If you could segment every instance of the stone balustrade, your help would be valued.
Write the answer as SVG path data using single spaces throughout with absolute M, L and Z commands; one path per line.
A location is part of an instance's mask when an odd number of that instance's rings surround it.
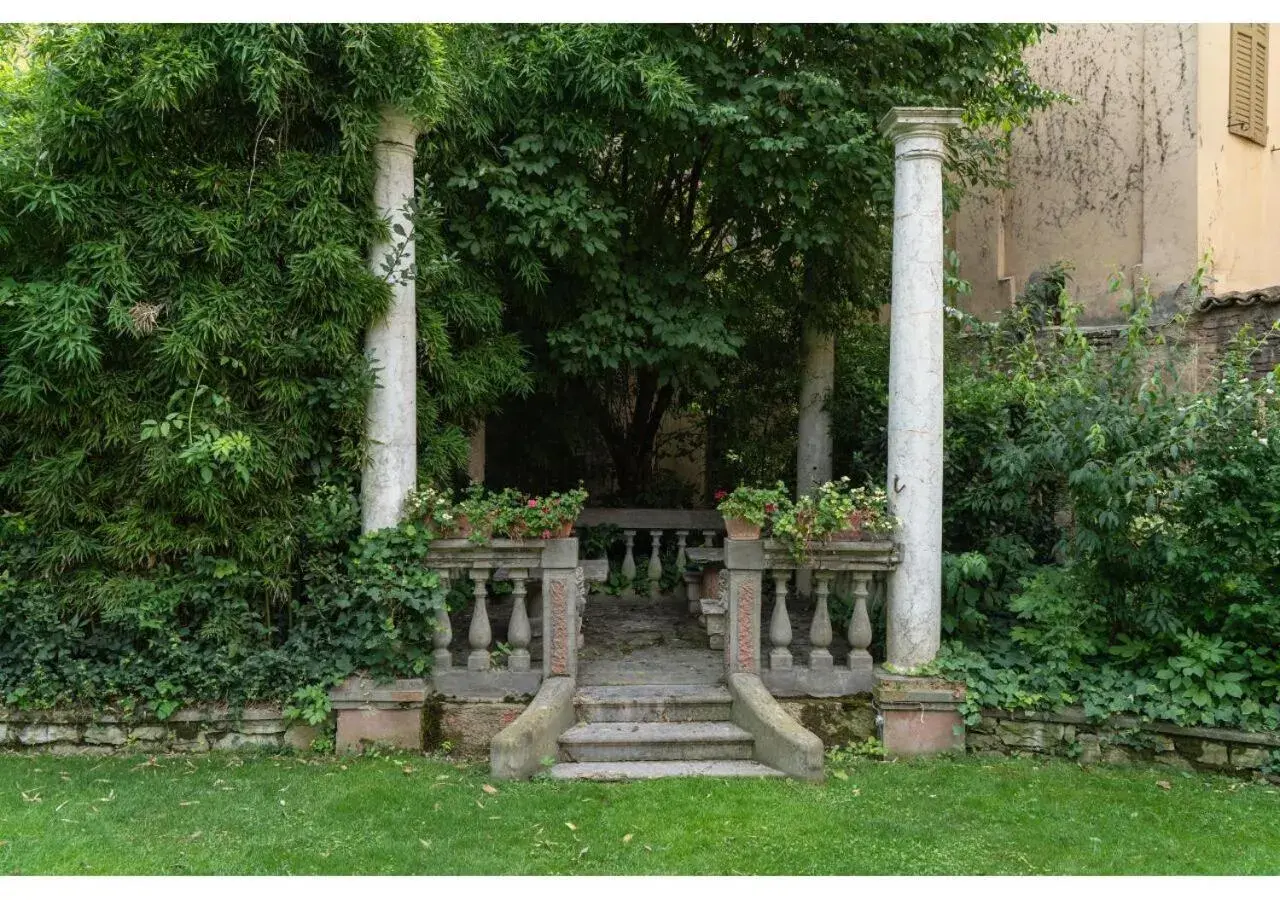
M 676 571 L 683 573 L 688 563 L 688 549 L 692 546 L 713 547 L 724 531 L 723 518 L 714 510 L 650 509 L 638 508 L 586 508 L 576 522 L 583 526 L 612 525 L 623 529 L 624 555 L 620 571 L 627 583 L 623 596 L 635 596 L 633 585 L 640 570 L 635 554 L 635 537 L 641 533 L 647 533 L 649 540 L 649 554 L 647 562 L 643 560 L 648 597 L 655 598 L 660 594 L 664 569 L 661 550 L 664 540 L 669 548 L 674 541 Z M 695 604 L 698 597 L 688 594 L 687 579 L 682 578 L 674 584 L 673 592 Z
M 770 540 L 725 540 L 723 548 L 691 548 L 688 558 L 712 568 L 723 566 L 718 579 L 718 597 L 710 598 L 704 591 L 700 601 L 714 647 L 721 640 L 726 656 L 726 671 L 758 674 L 776 696 L 843 696 L 870 691 L 873 685 L 872 634 L 868 603 L 874 578 L 895 568 L 898 560 L 896 545 L 889 541 L 827 542 L 816 545 L 803 567 L 813 572 L 813 607 L 803 657 L 798 661 L 794 649 L 793 611 L 788 607 L 794 575 L 800 567 L 783 544 Z M 832 652 L 834 633 L 829 610 L 832 584 L 837 575 L 846 577 L 851 586 L 853 606 L 845 636 L 849 647 L 846 658 L 838 663 Z M 773 587 L 774 601 L 767 630 L 763 628 L 762 607 L 766 572 Z M 768 641 L 767 657 L 762 651 L 762 634 Z M 723 623 L 709 621 L 716 615 L 723 615 Z M 717 630 L 724 636 L 717 642 Z
M 434 690 L 452 696 L 499 697 L 534 694 L 545 675 L 576 675 L 578 650 L 582 641 L 582 619 L 588 584 L 605 581 L 608 569 L 597 561 L 579 562 L 577 538 L 544 540 L 494 539 L 479 545 L 464 539 L 440 540 L 432 544 L 425 563 L 440 572 L 446 586 L 467 577 L 472 586 L 465 659 L 455 659 L 453 619 L 445 608 L 438 610 L 433 659 Z M 505 627 L 506 641 L 496 647 L 491 617 L 492 583 L 507 580 L 511 585 L 511 610 Z M 541 667 L 534 668 L 532 646 L 536 623 L 542 636 Z M 537 608 L 530 614 L 531 595 Z

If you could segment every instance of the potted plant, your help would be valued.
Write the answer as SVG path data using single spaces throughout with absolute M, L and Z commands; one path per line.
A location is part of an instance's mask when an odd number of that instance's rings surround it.
M 564 492 L 554 492 L 544 497 L 532 498 L 527 499 L 522 508 L 522 516 L 528 532 L 542 539 L 567 538 L 572 534 L 574 524 L 584 508 L 588 495 L 581 484 L 578 488 Z
M 854 507 L 846 516 L 847 527 L 833 532 L 830 536 L 831 540 L 844 541 L 855 541 L 888 535 L 894 530 L 895 522 L 887 513 L 887 494 L 882 487 L 859 487 L 849 490 L 849 497 Z
M 717 508 L 724 517 L 728 538 L 738 540 L 758 540 L 766 521 L 789 501 L 785 487 L 781 481 L 773 489 L 755 488 L 740 485 L 731 492 L 722 490 L 716 492 Z
M 873 487 L 852 488 L 847 477 L 818 486 L 811 495 L 804 496 L 788 507 L 780 510 L 773 520 L 773 537 L 786 545 L 795 560 L 802 562 L 809 558 L 812 542 L 819 540 L 856 541 L 891 533 L 895 522 L 887 513 L 887 498 L 884 489 Z
M 406 518 L 421 521 L 433 537 L 448 538 L 455 536 L 458 531 L 458 524 L 454 509 L 453 495 L 450 490 L 441 490 L 432 485 L 428 485 L 422 489 L 411 492 L 405 499 Z
M 454 510 L 457 527 L 457 536 L 466 538 L 475 543 L 481 544 L 487 542 L 493 534 L 499 510 L 495 502 L 494 496 L 481 485 L 473 484 L 466 491 Z

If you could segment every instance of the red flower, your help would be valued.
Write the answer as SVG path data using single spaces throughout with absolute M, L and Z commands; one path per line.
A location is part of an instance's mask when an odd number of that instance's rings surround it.
M 536 508 L 538 504 L 536 499 L 530 499 L 527 503 L 528 508 Z
M 777 504 L 769 503 L 765 505 L 765 511 L 771 514 L 775 512 L 777 508 L 776 505 Z
M 716 491 L 714 496 L 717 501 L 721 501 L 728 495 L 727 491 L 722 489 L 717 491 Z

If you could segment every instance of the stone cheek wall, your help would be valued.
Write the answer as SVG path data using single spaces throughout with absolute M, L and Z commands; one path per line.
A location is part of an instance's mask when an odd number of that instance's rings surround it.
M 968 727 L 966 743 L 968 751 L 978 754 L 1007 755 L 1031 753 L 1077 759 L 1081 764 L 1110 763 L 1141 763 L 1163 765 L 1182 771 L 1251 771 L 1280 769 L 1280 734 L 1242 732 L 1223 729 L 1187 728 L 1159 723 L 1145 723 L 1130 717 L 1116 717 L 1101 723 L 1087 721 L 1082 710 L 1070 709 L 1053 714 L 1020 714 L 999 710 L 986 710 L 979 725 Z
M 179 710 L 163 721 L 86 710 L 54 711 L 24 711 L 0 709 L 0 749 L 22 749 L 59 754 L 103 754 L 113 752 L 202 752 L 211 750 L 308 749 L 323 729 L 287 721 L 279 705 L 233 710 L 220 706 L 196 707 Z

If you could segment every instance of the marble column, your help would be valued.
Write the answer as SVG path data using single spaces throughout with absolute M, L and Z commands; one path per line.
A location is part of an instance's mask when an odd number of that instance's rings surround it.
M 395 525 L 400 521 L 405 496 L 415 487 L 417 471 L 415 249 L 410 206 L 414 196 L 414 163 L 417 128 L 399 111 L 385 109 L 373 153 L 375 162 L 374 202 L 380 214 L 388 223 L 388 237 L 372 245 L 368 262 L 371 272 L 391 285 L 391 301 L 384 315 L 368 327 L 364 351 L 377 376 L 365 414 L 368 452 L 361 479 L 362 531 L 366 533 Z
M 887 487 L 890 513 L 899 520 L 900 563 L 889 579 L 887 619 L 887 663 L 902 671 L 928 664 L 937 654 L 941 633 L 941 592 L 943 424 L 943 263 L 943 168 L 946 133 L 961 123 L 959 109 L 897 107 L 881 121 L 881 129 L 895 144 L 895 172 L 888 431 Z

